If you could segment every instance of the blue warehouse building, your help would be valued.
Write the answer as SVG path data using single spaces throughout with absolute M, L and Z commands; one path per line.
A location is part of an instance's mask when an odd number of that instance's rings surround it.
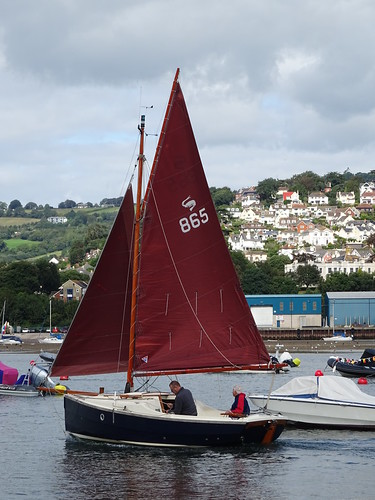
M 296 329 L 306 327 L 321 327 L 322 302 L 320 294 L 292 294 L 288 295 L 246 295 L 246 299 L 250 308 L 256 323 L 259 328 L 281 328 Z
M 333 328 L 337 327 L 364 326 L 375 325 L 375 292 L 368 291 L 366 292 L 327 292 L 327 319 L 329 326 Z

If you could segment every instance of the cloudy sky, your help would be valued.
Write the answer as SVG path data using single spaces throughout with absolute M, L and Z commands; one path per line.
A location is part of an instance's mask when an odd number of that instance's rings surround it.
M 371 0 L 214 0 L 0 0 L 0 201 L 19 199 L 23 205 L 30 201 L 54 206 L 65 200 L 100 202 L 103 198 L 121 196 L 135 162 L 138 136 L 137 127 L 140 113 L 146 112 L 147 126 L 146 156 L 151 166 L 158 133 L 176 68 L 181 67 L 180 79 L 208 180 L 209 186 L 238 188 L 255 184 L 266 177 L 285 178 L 310 169 L 321 175 L 331 171 L 343 172 L 347 167 L 352 172 L 375 170 L 375 3 Z

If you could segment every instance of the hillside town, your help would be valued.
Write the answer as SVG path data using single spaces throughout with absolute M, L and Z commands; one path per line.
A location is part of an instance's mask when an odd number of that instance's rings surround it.
M 242 251 L 250 262 L 261 262 L 267 260 L 265 245 L 267 240 L 272 239 L 279 243 L 279 254 L 289 256 L 290 264 L 285 265 L 285 272 L 295 272 L 299 265 L 309 264 L 317 266 L 323 280 L 331 273 L 338 272 L 348 274 L 359 271 L 370 273 L 375 272 L 375 263 L 372 238 L 375 233 L 375 222 L 372 217 L 375 200 L 375 182 L 365 182 L 359 186 L 359 203 L 356 203 L 355 192 L 336 192 L 336 206 L 328 205 L 328 194 L 331 189 L 329 183 L 322 192 L 309 192 L 307 203 L 302 203 L 298 192 L 288 191 L 287 187 L 279 187 L 275 201 L 267 208 L 261 204 L 256 188 L 241 188 L 236 195 L 236 207 L 228 208 L 232 218 L 241 221 L 239 231 L 229 233 L 228 242 L 232 249 Z

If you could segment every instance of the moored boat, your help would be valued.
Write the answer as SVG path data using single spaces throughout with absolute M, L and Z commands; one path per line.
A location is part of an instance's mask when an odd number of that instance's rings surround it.
M 14 385 L 0 384 L 0 395 L 2 396 L 7 395 L 5 396 L 28 397 L 37 397 L 40 395 L 40 391 L 36 388 L 30 385 L 23 384 L 19 385 Z
M 42 394 L 54 394 L 59 392 L 55 391 L 56 385 L 49 375 L 49 371 L 52 361 L 51 354 L 47 353 L 40 353 L 40 360 L 30 362 L 30 366 L 26 373 L 19 375 L 17 368 L 10 367 L 0 362 L 0 395 L 4 395 L 26 397 L 33 397 Z
M 371 377 L 375 376 L 375 349 L 366 349 L 363 353 L 359 359 L 351 359 L 346 357 L 342 357 L 332 356 L 328 359 L 327 363 L 333 370 L 338 372 L 341 375 L 345 377 Z
M 61 344 L 63 343 L 63 339 L 60 335 L 56 336 L 55 335 L 51 335 L 51 336 L 40 339 L 38 341 L 43 344 Z
M 35 387 L 30 384 L 29 374 L 19 376 L 17 368 L 10 367 L 0 362 L 0 395 L 6 395 L 28 397 L 39 396 L 39 391 Z
M 246 442 L 266 444 L 278 438 L 285 425 L 283 417 L 257 414 L 235 419 L 196 400 L 197 415 L 192 416 L 167 413 L 164 409 L 165 400 L 173 402 L 175 395 L 163 393 L 134 392 L 134 379 L 145 377 L 146 382 L 153 376 L 245 370 L 273 370 L 281 365 L 272 363 L 244 296 L 227 247 L 205 177 L 178 77 L 179 69 L 175 77 L 146 192 L 142 201 L 142 185 L 144 154 L 145 117 L 141 116 L 136 206 L 135 215 L 131 184 L 127 191 L 88 288 L 53 364 L 51 374 L 72 376 L 128 372 L 125 394 L 100 394 L 96 395 L 66 394 L 64 402 L 66 431 L 72 435 L 83 439 L 154 446 L 203 446 L 236 445 Z
M 295 378 L 269 394 L 250 394 L 249 398 L 253 404 L 272 413 L 281 413 L 287 418 L 288 424 L 308 428 L 346 429 L 369 430 L 375 430 L 375 397 L 367 394 L 360 390 L 356 384 L 351 380 L 335 376 L 305 376 Z
M 353 341 L 353 337 L 349 335 L 347 336 L 345 332 L 343 331 L 336 331 L 332 336 L 328 337 L 323 337 L 323 340 L 326 342 L 349 342 Z
M 20 337 L 13 335 L 13 329 L 5 319 L 6 300 L 5 299 L 3 304 L 2 311 L 2 324 L 0 334 L 0 345 L 7 345 L 5 346 L 12 345 L 22 345 L 22 341 Z

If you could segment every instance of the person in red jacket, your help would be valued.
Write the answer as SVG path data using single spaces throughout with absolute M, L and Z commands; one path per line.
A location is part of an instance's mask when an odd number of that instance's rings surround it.
M 250 408 L 246 398 L 246 394 L 242 392 L 242 388 L 238 385 L 233 387 L 233 395 L 235 399 L 230 410 L 226 411 L 224 414 L 234 417 L 244 417 L 250 415 Z

